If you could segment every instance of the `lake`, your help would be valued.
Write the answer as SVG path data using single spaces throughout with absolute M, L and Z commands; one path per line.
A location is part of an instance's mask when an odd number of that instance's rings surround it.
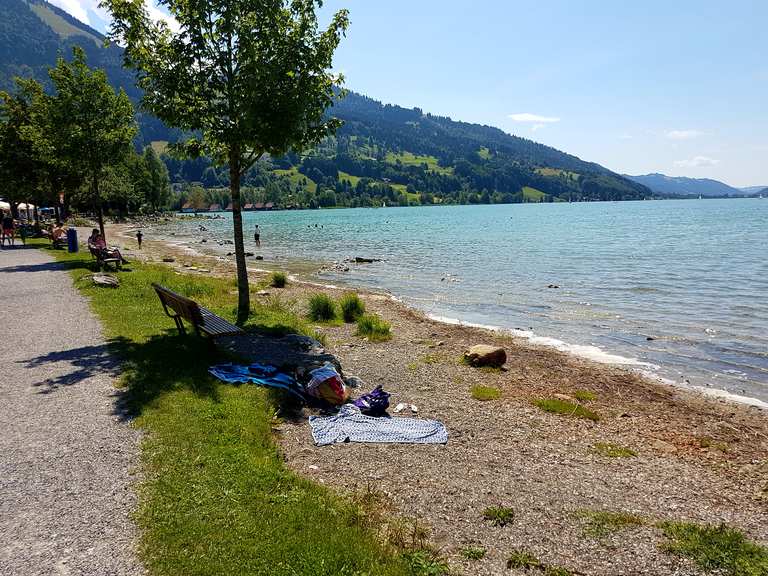
M 518 335 L 598 360 L 633 366 L 672 381 L 715 389 L 768 401 L 768 200 L 756 199 L 460 206 L 265 212 L 244 213 L 247 250 L 262 254 L 267 262 L 328 263 L 358 256 L 383 260 L 372 264 L 349 265 L 350 271 L 315 274 L 316 279 L 382 290 L 435 317 L 515 330 Z M 220 220 L 176 222 L 153 232 L 198 249 L 226 253 L 233 247 L 216 243 L 232 238 L 230 214 Z M 254 224 L 260 224 L 262 248 L 256 251 L 251 238 Z M 201 221 L 209 231 L 198 231 Z M 201 235 L 209 240 L 200 245 Z

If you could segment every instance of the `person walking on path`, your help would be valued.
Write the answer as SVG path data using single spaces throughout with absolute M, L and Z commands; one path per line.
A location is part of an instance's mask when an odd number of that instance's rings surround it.
M 138 245 L 138 249 L 141 250 L 142 244 L 143 235 L 141 231 L 140 230 L 136 232 L 136 237 Z
M 255 224 L 254 237 L 254 241 L 257 248 L 261 247 L 260 246 L 260 229 L 258 223 L 256 226 Z
M 135 553 L 137 530 L 131 519 L 137 503 L 133 488 L 139 453 L 140 434 L 121 414 L 118 404 L 121 392 L 114 385 L 120 367 L 111 355 L 99 324 L 85 299 L 75 289 L 70 274 L 42 250 L 5 251 L 0 258 L 0 290 L 6 303 L 35 303 L 24 308 L 24 321 L 6 322 L 0 344 L 3 372 L 0 382 L 0 455 L 0 574 L 34 576 L 62 574 L 77 575 L 143 576 L 145 572 Z M 68 329 L 51 329 L 51 318 Z

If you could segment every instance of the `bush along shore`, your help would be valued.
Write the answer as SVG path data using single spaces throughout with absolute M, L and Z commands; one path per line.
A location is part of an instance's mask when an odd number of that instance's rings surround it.
M 256 387 L 219 385 L 204 372 L 216 359 L 195 337 L 178 338 L 148 284 L 158 280 L 232 320 L 235 294 L 230 265 L 213 257 L 193 256 L 156 243 L 139 253 L 126 236 L 124 243 L 133 271 L 119 273 L 120 289 L 85 288 L 124 362 L 128 404 L 148 433 L 144 449 L 145 480 L 138 517 L 143 532 L 142 549 L 150 573 L 377 574 L 612 574 L 617 573 L 762 575 L 768 573 L 768 415 L 763 411 L 664 386 L 618 368 L 595 364 L 495 333 L 434 322 L 381 294 L 359 293 L 360 307 L 348 303 L 348 290 L 321 287 L 296 279 L 276 289 L 266 273 L 253 272 L 254 302 L 249 326 L 316 334 L 341 361 L 346 373 L 361 377 L 366 391 L 380 383 L 396 403 L 418 407 L 418 417 L 440 419 L 450 431 L 448 445 L 350 444 L 315 448 L 303 410 L 301 416 L 282 414 L 270 395 Z M 476 343 L 506 351 L 504 365 L 483 365 L 465 353 Z M 76 277 L 90 272 L 86 258 L 65 256 Z

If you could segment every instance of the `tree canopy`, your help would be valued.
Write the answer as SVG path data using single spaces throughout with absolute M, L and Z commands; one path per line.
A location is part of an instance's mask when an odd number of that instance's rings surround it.
M 137 71 L 138 85 L 143 91 L 142 105 L 168 125 L 201 134 L 202 139 L 190 138 L 181 146 L 188 155 L 208 154 L 217 164 L 228 166 L 239 291 L 238 322 L 245 322 L 249 312 L 249 293 L 242 228 L 240 185 L 242 175 L 265 154 L 281 155 L 291 150 L 303 150 L 335 131 L 341 122 L 324 114 L 337 95 L 334 89 L 344 78 L 331 72 L 333 54 L 349 23 L 346 9 L 336 13 L 327 29 L 320 30 L 315 11 L 322 3 L 318 0 L 159 0 L 180 26 L 176 33 L 166 23 L 151 20 L 142 0 L 103 0 L 101 4 L 111 11 L 113 19 L 111 38 L 125 47 L 125 64 Z

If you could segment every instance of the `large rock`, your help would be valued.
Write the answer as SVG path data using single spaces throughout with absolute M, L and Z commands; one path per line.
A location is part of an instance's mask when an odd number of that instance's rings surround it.
M 481 344 L 472 346 L 464 353 L 464 357 L 469 365 L 477 367 L 487 366 L 496 367 L 501 367 L 506 361 L 506 351 L 501 347 Z

